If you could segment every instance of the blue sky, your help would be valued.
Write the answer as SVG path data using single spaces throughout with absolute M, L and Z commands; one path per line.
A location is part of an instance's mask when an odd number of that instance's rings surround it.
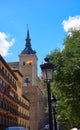
M 63 42 L 66 34 L 70 29 L 70 28 L 74 28 L 79 29 L 80 27 L 80 1 L 78 0 L 12 0 L 14 1 L 8 0 L 1 0 L 0 3 L 0 53 L 4 58 L 6 61 L 10 62 L 19 61 L 19 57 L 18 56 L 21 52 L 25 46 L 25 40 L 27 32 L 27 25 L 28 23 L 31 41 L 31 42 L 33 50 L 36 50 L 38 58 L 38 72 L 40 75 L 40 65 L 46 56 L 46 55 L 50 53 L 56 49 L 62 49 Z

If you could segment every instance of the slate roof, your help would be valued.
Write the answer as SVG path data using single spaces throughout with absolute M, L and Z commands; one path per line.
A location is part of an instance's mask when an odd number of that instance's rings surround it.
M 31 44 L 31 40 L 29 36 L 29 28 L 27 31 L 27 38 L 25 39 L 26 41 L 25 47 L 21 53 L 22 54 L 35 54 L 36 52 L 36 51 L 32 49 Z

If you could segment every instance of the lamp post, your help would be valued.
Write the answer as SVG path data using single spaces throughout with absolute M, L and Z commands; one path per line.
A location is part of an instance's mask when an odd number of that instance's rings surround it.
M 48 58 L 43 59 L 46 61 L 40 65 L 42 72 L 42 76 L 44 81 L 47 85 L 48 97 L 48 101 L 49 115 L 49 126 L 50 130 L 53 130 L 53 126 L 52 117 L 52 111 L 51 100 L 51 96 L 50 83 L 52 81 L 53 75 L 53 70 L 54 66 L 53 65 L 49 60 Z
M 51 102 L 52 102 L 53 111 L 54 117 L 54 130 L 57 130 L 57 126 L 56 115 L 56 109 L 55 111 L 56 104 L 56 100 L 55 96 L 52 96 Z

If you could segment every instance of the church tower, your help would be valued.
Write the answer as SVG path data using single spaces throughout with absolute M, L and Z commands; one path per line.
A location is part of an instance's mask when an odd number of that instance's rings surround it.
M 39 108 L 38 93 L 38 85 L 37 80 L 38 82 L 37 69 L 37 61 L 38 59 L 36 55 L 36 51 L 33 50 L 31 46 L 31 41 L 29 33 L 29 28 L 27 31 L 27 36 L 25 40 L 26 41 L 25 46 L 25 47 L 22 51 L 19 56 L 19 69 L 21 72 L 23 76 L 23 82 L 22 86 L 23 90 L 23 94 L 30 100 L 30 130 L 38 130 L 38 114 L 39 114 L 38 112 Z

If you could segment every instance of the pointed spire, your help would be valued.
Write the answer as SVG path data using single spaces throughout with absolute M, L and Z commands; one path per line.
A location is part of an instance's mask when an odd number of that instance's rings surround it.
M 28 25 L 27 23 L 27 38 L 25 39 L 26 41 L 25 47 L 26 46 L 28 45 L 31 46 L 30 40 L 31 41 L 29 34 L 29 30 Z
M 36 52 L 36 51 L 32 49 L 30 41 L 31 41 L 29 34 L 29 29 L 27 24 L 27 36 L 25 40 L 26 40 L 25 48 L 24 49 L 21 53 L 22 54 L 35 54 Z
M 28 23 L 27 25 L 27 39 L 31 39 L 29 37 L 29 32 Z

